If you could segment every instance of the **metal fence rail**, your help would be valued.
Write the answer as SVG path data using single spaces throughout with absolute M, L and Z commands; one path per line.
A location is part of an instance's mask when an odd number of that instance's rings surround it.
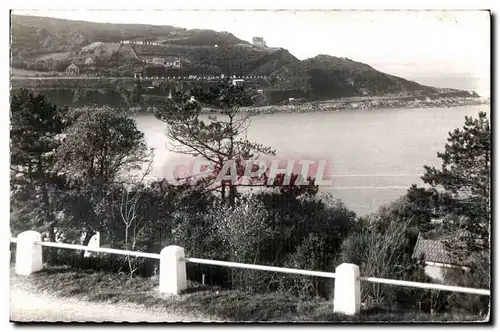
M 330 278 L 335 278 L 337 273 L 287 268 L 270 266 L 249 264 L 215 260 L 195 258 L 189 258 L 187 257 L 182 259 L 189 263 L 222 266 L 233 268 L 239 268 L 300 275 Z M 369 282 L 398 286 L 445 291 L 474 294 L 487 296 L 491 296 L 490 290 L 486 289 L 479 289 L 456 286 L 408 281 L 371 277 L 361 277 L 360 275 L 359 280 Z M 114 249 L 110 248 L 92 247 L 81 245 L 53 242 L 37 241 L 35 244 L 47 247 L 52 247 L 66 249 L 81 250 L 94 252 L 114 254 L 149 258 L 156 259 L 160 259 L 160 254 Z M 11 238 L 9 242 L 17 243 L 17 238 Z
M 425 283 L 409 281 L 398 280 L 370 277 L 359 277 L 359 280 L 364 281 L 376 283 L 392 285 L 397 286 L 403 286 L 415 288 L 429 289 L 433 289 L 438 290 L 473 294 L 484 295 L 490 296 L 490 290 L 484 289 L 479 289 L 448 285 L 436 284 Z
M 43 241 L 41 242 L 36 242 L 36 244 L 47 247 L 51 247 L 67 249 L 80 250 L 90 251 L 94 252 L 114 254 L 141 257 L 156 259 L 160 259 L 160 254 L 148 253 L 134 251 L 114 249 L 110 248 L 92 247 L 81 245 L 69 244 L 54 242 L 47 242 Z
M 286 268 L 269 266 L 248 264 L 214 260 L 194 258 L 186 258 L 185 261 L 191 263 L 204 264 L 209 265 L 224 266 L 228 267 L 248 269 L 275 272 L 293 274 L 312 276 L 322 277 L 329 278 L 335 278 L 335 273 L 327 272 L 313 271 L 297 269 Z

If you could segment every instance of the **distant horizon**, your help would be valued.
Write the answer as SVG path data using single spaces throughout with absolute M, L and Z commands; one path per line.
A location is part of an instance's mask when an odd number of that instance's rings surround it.
M 11 10 L 12 15 L 33 16 L 100 23 L 170 26 L 187 29 L 202 29 L 233 33 L 235 37 L 251 43 L 254 36 L 263 37 L 269 47 L 278 47 L 286 49 L 301 61 L 322 54 L 338 57 L 345 57 L 358 62 L 363 62 L 382 72 L 434 87 L 472 90 L 485 97 L 490 97 L 490 28 L 489 11 L 409 11 L 405 12 L 363 11 L 283 11 L 279 12 L 265 11 L 152 11 L 110 10 L 118 13 L 109 16 L 109 11 L 75 10 L 56 10 L 23 11 Z M 412 29 L 401 29 L 402 24 Z M 283 29 L 275 29 L 280 25 Z

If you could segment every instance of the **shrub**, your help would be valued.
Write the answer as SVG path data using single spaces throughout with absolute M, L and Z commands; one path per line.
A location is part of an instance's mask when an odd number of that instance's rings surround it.
M 327 244 L 325 235 L 310 233 L 308 237 L 304 240 L 294 253 L 290 254 L 284 265 L 289 268 L 322 271 L 334 271 L 332 253 L 326 252 Z M 305 276 L 297 276 L 281 275 L 279 279 L 279 291 L 293 295 L 306 296 L 322 296 L 329 297 L 331 289 L 333 286 L 332 279 L 321 278 Z
M 423 276 L 423 272 L 418 262 L 411 258 L 415 235 L 410 225 L 411 221 L 402 222 L 396 221 L 391 222 L 386 230 L 382 232 L 374 225 L 359 233 L 354 233 L 343 242 L 339 262 L 346 262 L 355 264 L 360 266 L 360 274 L 364 276 L 404 280 L 420 280 Z M 368 302 L 372 305 L 381 305 L 387 303 L 416 304 L 421 294 L 413 289 L 398 288 L 374 283 L 361 283 L 362 289 L 363 302 Z
M 224 249 L 227 250 L 227 259 L 231 261 L 252 264 L 261 264 L 266 262 L 262 259 L 266 256 L 262 253 L 263 244 L 273 239 L 273 233 L 269 225 L 269 219 L 267 211 L 262 203 L 248 196 L 244 196 L 236 201 L 234 206 L 230 207 L 215 206 L 209 214 L 208 218 L 215 227 L 217 233 L 223 244 Z M 240 269 L 231 269 L 230 282 L 232 287 L 246 291 L 255 292 L 263 291 L 267 290 L 269 272 L 265 278 L 263 273 L 254 270 Z

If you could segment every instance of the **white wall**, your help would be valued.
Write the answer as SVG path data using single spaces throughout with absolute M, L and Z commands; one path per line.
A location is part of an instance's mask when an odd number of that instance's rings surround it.
M 469 268 L 445 264 L 436 263 L 432 262 L 425 262 L 426 265 L 424 269 L 426 275 L 433 279 L 434 280 L 439 282 L 443 282 L 445 281 L 445 277 L 447 270 L 452 269 L 461 269 L 467 271 L 469 270 Z
M 446 269 L 445 267 L 429 265 L 426 265 L 424 271 L 425 269 L 425 274 L 434 280 L 441 282 L 445 281 L 444 280 L 445 270 Z

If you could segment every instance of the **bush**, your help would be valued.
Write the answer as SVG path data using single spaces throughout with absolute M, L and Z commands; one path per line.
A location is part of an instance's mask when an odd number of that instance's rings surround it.
M 187 256 L 262 265 L 287 267 L 323 271 L 334 271 L 334 258 L 338 253 L 341 241 L 347 235 L 350 225 L 355 221 L 355 215 L 340 202 L 326 199 L 322 197 L 307 197 L 288 193 L 275 193 L 244 195 L 238 198 L 232 207 L 216 202 L 210 209 L 195 213 L 187 211 L 173 213 L 172 218 L 172 232 L 169 242 L 185 247 Z M 207 283 L 254 293 L 271 292 L 276 291 L 305 296 L 329 296 L 332 287 L 331 280 L 327 280 L 244 269 L 188 264 L 188 276 L 191 280 L 200 281 L 205 273 Z
M 420 264 L 411 257 L 416 237 L 413 229 L 409 227 L 410 221 L 402 222 L 394 221 L 389 224 L 387 229 L 382 232 L 377 229 L 377 225 L 372 225 L 360 233 L 355 233 L 348 237 L 342 245 L 339 261 L 359 265 L 361 275 L 382 278 L 405 280 L 423 281 L 424 276 Z M 421 294 L 418 290 L 401 288 L 373 283 L 362 283 L 361 293 L 363 297 L 362 301 L 375 305 L 383 305 L 387 303 L 411 304 L 416 305 L 420 298 Z
M 285 263 L 284 267 L 317 271 L 334 271 L 333 260 L 332 254 L 325 251 L 327 247 L 326 236 L 318 234 L 311 233 L 301 244 L 294 253 L 290 254 Z M 287 294 L 303 296 L 312 296 L 316 297 L 321 296 L 330 297 L 333 286 L 333 279 L 304 276 L 295 276 L 281 275 L 279 279 L 279 291 Z
M 487 314 L 489 310 L 490 300 L 489 296 L 470 294 L 452 292 L 432 291 L 427 294 L 425 301 L 429 309 L 436 312 L 448 312 L 465 313 L 477 315 L 483 315 Z M 479 266 L 468 271 L 460 269 L 447 269 L 444 277 L 447 283 L 463 287 L 480 288 L 486 289 L 490 288 L 489 277 L 489 263 L 488 266 Z
M 262 203 L 248 196 L 244 196 L 236 201 L 235 205 L 231 207 L 216 207 L 209 213 L 208 218 L 215 227 L 219 238 L 223 241 L 225 249 L 227 250 L 227 259 L 234 262 L 238 262 L 250 264 L 261 264 L 266 263 L 263 259 L 266 255 L 262 252 L 263 244 L 273 239 L 273 232 L 269 225 L 269 219 L 267 211 Z M 257 292 L 267 290 L 269 274 L 263 278 L 264 273 L 253 270 L 241 269 L 231 269 L 230 284 L 234 288 L 250 292 Z

